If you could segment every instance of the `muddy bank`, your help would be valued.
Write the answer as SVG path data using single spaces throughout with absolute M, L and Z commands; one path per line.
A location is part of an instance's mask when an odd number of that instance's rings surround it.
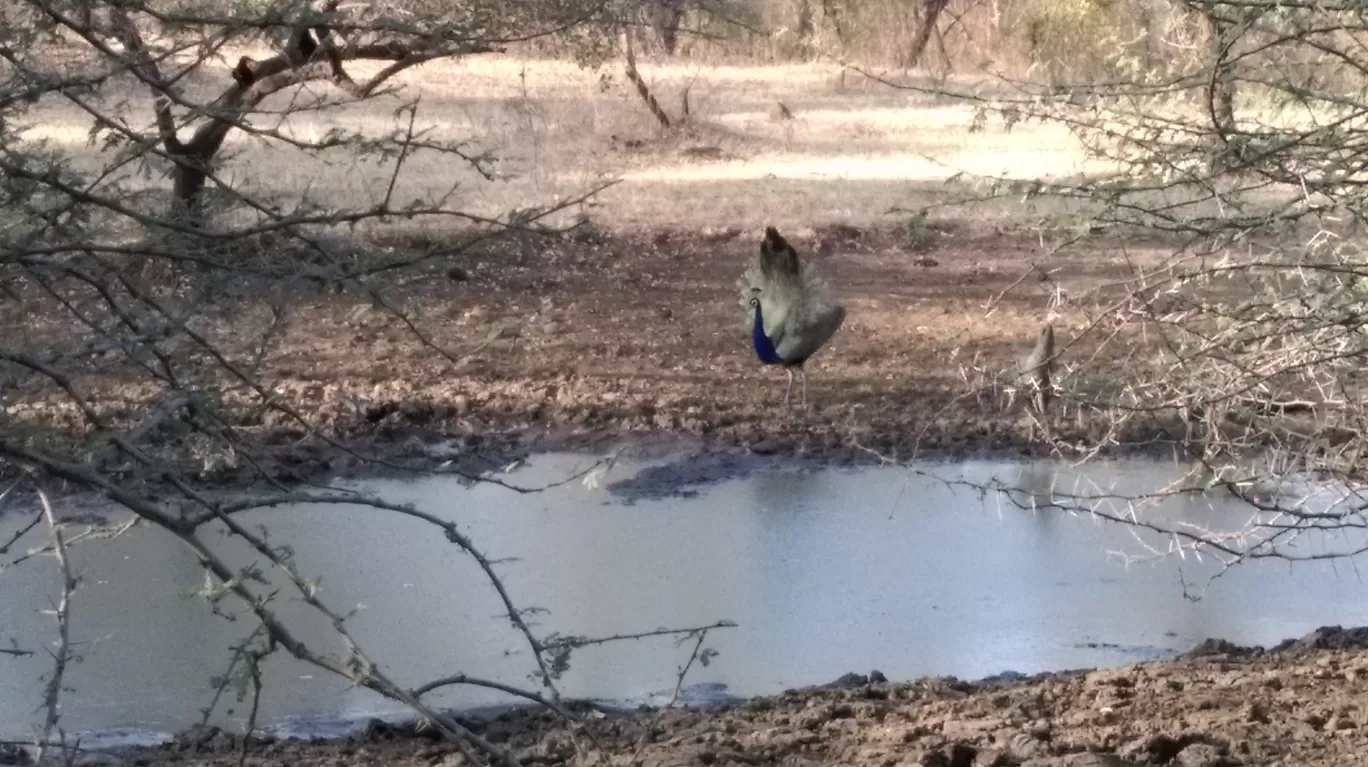
M 1048 307 L 1050 289 L 1019 280 L 1038 256 L 1037 236 L 948 225 L 927 243 L 908 244 L 894 232 L 839 230 L 790 233 L 802 253 L 813 255 L 849 315 L 844 327 L 811 363 L 808 408 L 784 410 L 784 372 L 760 365 L 750 351 L 734 281 L 757 251 L 756 237 L 738 231 L 595 234 L 506 242 L 373 285 L 420 319 L 421 339 L 403 320 L 363 295 L 321 289 L 313 283 L 228 286 L 215 291 L 200 314 L 198 333 L 253 361 L 285 410 L 262 409 L 251 391 L 224 380 L 221 412 L 239 443 L 232 453 L 205 457 L 203 439 L 175 425 L 138 432 L 153 456 L 222 485 L 248 485 L 265 475 L 304 479 L 360 472 L 426 470 L 448 461 L 473 472 L 529 453 L 558 450 L 648 449 L 662 439 L 720 454 L 806 456 L 868 461 L 871 451 L 890 456 L 1062 452 L 1106 442 L 1113 451 L 1164 449 L 1184 429 L 1146 417 L 1118 420 L 1104 410 L 1066 405 L 1043 425 L 1024 411 L 1024 402 L 988 385 L 1030 350 Z M 93 413 L 130 428 L 170 397 L 140 368 L 107 358 L 95 369 L 70 371 Z M 85 417 L 63 393 L 31 376 L 0 391 L 1 416 L 23 433 L 66 435 L 83 445 Z M 35 353 L 82 341 L 33 286 L 13 286 L 33 302 L 0 302 L 0 333 L 31 343 Z M 1107 241 L 1052 260 L 1080 290 L 1114 282 L 1128 269 Z M 186 376 L 212 387 L 218 372 L 193 349 L 185 357 Z M 1078 373 L 1067 385 L 1078 395 L 1104 384 Z M 1081 317 L 1058 320 L 1059 346 L 1064 349 Z M 1069 357 L 1091 358 L 1096 349 L 1069 346 Z M 1116 370 L 1093 359 L 1091 376 Z M 1114 341 L 1107 354 L 1138 353 Z
M 584 723 L 573 728 L 550 712 L 518 709 L 487 718 L 465 718 L 466 724 L 528 765 L 839 765 L 941 765 L 952 767 L 1138 767 L 1146 764 L 1190 767 L 1362 765 L 1368 743 L 1368 629 L 1327 628 L 1265 651 L 1212 640 L 1179 658 L 1109 669 L 1052 673 L 1030 677 L 1008 674 L 971 683 L 950 677 L 890 683 L 879 674 L 851 674 L 830 685 L 696 710 L 596 711 L 578 704 Z M 466 762 L 454 746 L 436 740 L 430 731 L 375 722 L 354 736 L 333 742 L 267 741 L 249 743 L 246 765 L 460 765 Z M 127 750 L 116 755 L 128 764 L 238 765 L 240 738 L 212 729 L 196 729 L 166 747 Z

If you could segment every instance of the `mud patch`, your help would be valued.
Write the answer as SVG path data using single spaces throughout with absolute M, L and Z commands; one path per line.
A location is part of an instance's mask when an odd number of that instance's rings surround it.
M 1359 627 L 1346 629 L 1339 626 L 1320 627 L 1299 639 L 1285 641 L 1272 648 L 1271 652 L 1296 652 L 1312 650 L 1338 649 L 1342 650 L 1359 649 L 1368 649 L 1368 627 Z
M 703 488 L 730 480 L 743 479 L 762 471 L 787 471 L 810 472 L 835 468 L 856 468 L 877 465 L 878 461 L 868 456 L 834 454 L 795 456 L 764 454 L 734 449 L 715 449 L 681 455 L 661 464 L 652 465 L 638 471 L 631 477 L 607 484 L 608 491 L 629 505 L 639 500 L 657 500 L 667 498 L 695 498 Z
M 1212 656 L 1244 657 L 1262 655 L 1266 653 L 1296 653 L 1320 650 L 1368 650 L 1368 627 L 1344 628 L 1340 626 L 1322 626 L 1299 638 L 1287 639 L 1268 649 L 1258 646 L 1242 646 L 1223 639 L 1209 638 L 1181 656 L 1187 658 L 1196 658 Z
M 305 481 L 370 472 L 427 472 L 451 458 L 431 455 L 432 446 L 460 444 L 463 460 L 478 465 L 477 452 L 498 456 L 601 448 L 608 444 L 673 437 L 727 453 L 793 456 L 962 456 L 980 451 L 1044 455 L 1098 442 L 1149 448 L 1183 433 L 1179 425 L 1130 418 L 1118 434 L 1108 413 L 1089 410 L 1056 419 L 1048 440 L 1022 405 L 989 392 L 967 397 L 968 381 L 991 381 L 1031 347 L 1051 297 L 1047 290 L 1014 291 L 984 311 L 1038 256 L 1035 236 L 978 231 L 970 227 L 932 245 L 937 267 L 919 267 L 893 231 L 862 231 L 819 258 L 821 268 L 850 315 L 840 334 L 809 363 L 809 407 L 783 408 L 784 374 L 757 363 L 747 342 L 733 281 L 756 254 L 756 241 L 742 236 L 720 244 L 696 232 L 620 234 L 589 242 L 564 237 L 505 242 L 430 264 L 430 272 L 372 286 L 399 294 L 428 337 L 452 352 L 438 355 L 396 317 L 375 308 L 369 295 L 318 291 L 314 285 L 238 285 L 204 308 L 202 332 L 227 344 L 249 342 L 262 327 L 276 328 L 259 374 L 302 419 L 260 407 L 250 398 L 223 402 L 229 424 L 253 460 L 203 460 L 178 431 L 145 434 L 149 449 L 199 482 L 248 487 L 264 478 Z M 92 408 L 112 424 L 130 427 L 169 396 L 137 366 L 114 362 L 70 371 Z M 83 444 L 86 423 L 61 391 L 29 379 L 4 391 L 4 412 L 14 425 L 66 440 L 71 451 Z M 45 328 L 32 342 L 46 349 L 81 345 L 82 337 L 47 303 L 34 286 L 34 302 L 0 303 L 0 334 L 21 339 L 28 328 Z M 1126 269 L 1107 242 L 1073 256 L 1087 281 L 1109 284 Z M 712 464 L 678 468 L 677 489 L 688 491 L 688 473 L 728 475 L 731 456 Z M 219 374 L 208 361 L 186 360 L 188 365 L 211 386 Z M 280 306 L 288 307 L 284 325 L 265 323 Z M 1078 379 L 1079 397 L 1098 383 Z M 1102 351 L 1133 354 L 1117 341 Z M 797 239 L 804 253 L 813 254 L 816 243 Z M 1074 345 L 1081 360 L 1099 351 Z M 447 277 L 457 267 L 466 280 Z
M 1137 660 L 1160 660 L 1175 657 L 1178 653 L 1169 649 L 1152 645 L 1133 645 L 1094 641 L 1077 643 L 1072 646 L 1078 649 L 1089 649 L 1100 650 Z
M 584 722 L 573 727 L 548 711 L 523 708 L 461 718 L 466 725 L 526 765 L 834 765 L 838 764 L 1024 767 L 1143 767 L 1173 764 L 1198 767 L 1359 765 L 1368 746 L 1368 652 L 1363 649 L 1311 649 L 1317 642 L 1308 635 L 1275 653 L 1218 653 L 1107 669 L 1022 676 L 1009 674 L 969 683 L 950 677 L 891 684 L 878 673 L 846 675 L 832 684 L 744 701 L 723 701 L 704 710 L 642 708 L 633 712 L 573 703 Z M 247 742 L 248 763 L 265 767 L 383 764 L 405 767 L 467 764 L 455 747 L 435 739 L 430 728 L 375 721 L 348 738 L 323 742 L 259 738 Z M 169 746 L 121 750 L 123 758 L 145 765 L 237 765 L 243 738 L 210 728 L 185 733 Z M 1363 628 L 1312 635 L 1341 637 L 1357 642 Z

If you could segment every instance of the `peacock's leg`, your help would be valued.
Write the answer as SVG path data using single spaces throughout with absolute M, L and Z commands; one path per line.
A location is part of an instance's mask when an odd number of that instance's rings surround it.
M 806 394 L 807 390 L 807 377 L 805 368 L 800 368 L 799 370 L 802 380 L 802 407 L 807 408 L 807 398 Z
M 792 368 L 785 367 L 788 379 L 784 401 L 784 407 L 787 408 L 790 406 L 790 397 L 793 384 L 794 373 Z

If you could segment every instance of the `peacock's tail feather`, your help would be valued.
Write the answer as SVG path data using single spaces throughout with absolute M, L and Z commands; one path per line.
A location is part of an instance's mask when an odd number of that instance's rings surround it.
M 744 318 L 744 326 L 748 331 L 754 324 L 754 314 L 749 302 L 753 295 L 759 297 L 766 334 L 777 341 L 802 334 L 805 329 L 829 325 L 834 307 L 829 301 L 827 282 L 818 275 L 813 263 L 796 259 L 796 273 L 772 268 L 767 270 L 761 260 L 750 265 L 736 283 Z

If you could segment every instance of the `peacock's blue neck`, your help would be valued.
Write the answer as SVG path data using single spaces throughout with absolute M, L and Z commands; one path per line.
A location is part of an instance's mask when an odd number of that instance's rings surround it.
M 765 333 L 761 308 L 757 305 L 755 309 L 752 337 L 753 345 L 759 360 L 765 364 L 782 364 L 783 360 L 778 354 L 772 342 Z

